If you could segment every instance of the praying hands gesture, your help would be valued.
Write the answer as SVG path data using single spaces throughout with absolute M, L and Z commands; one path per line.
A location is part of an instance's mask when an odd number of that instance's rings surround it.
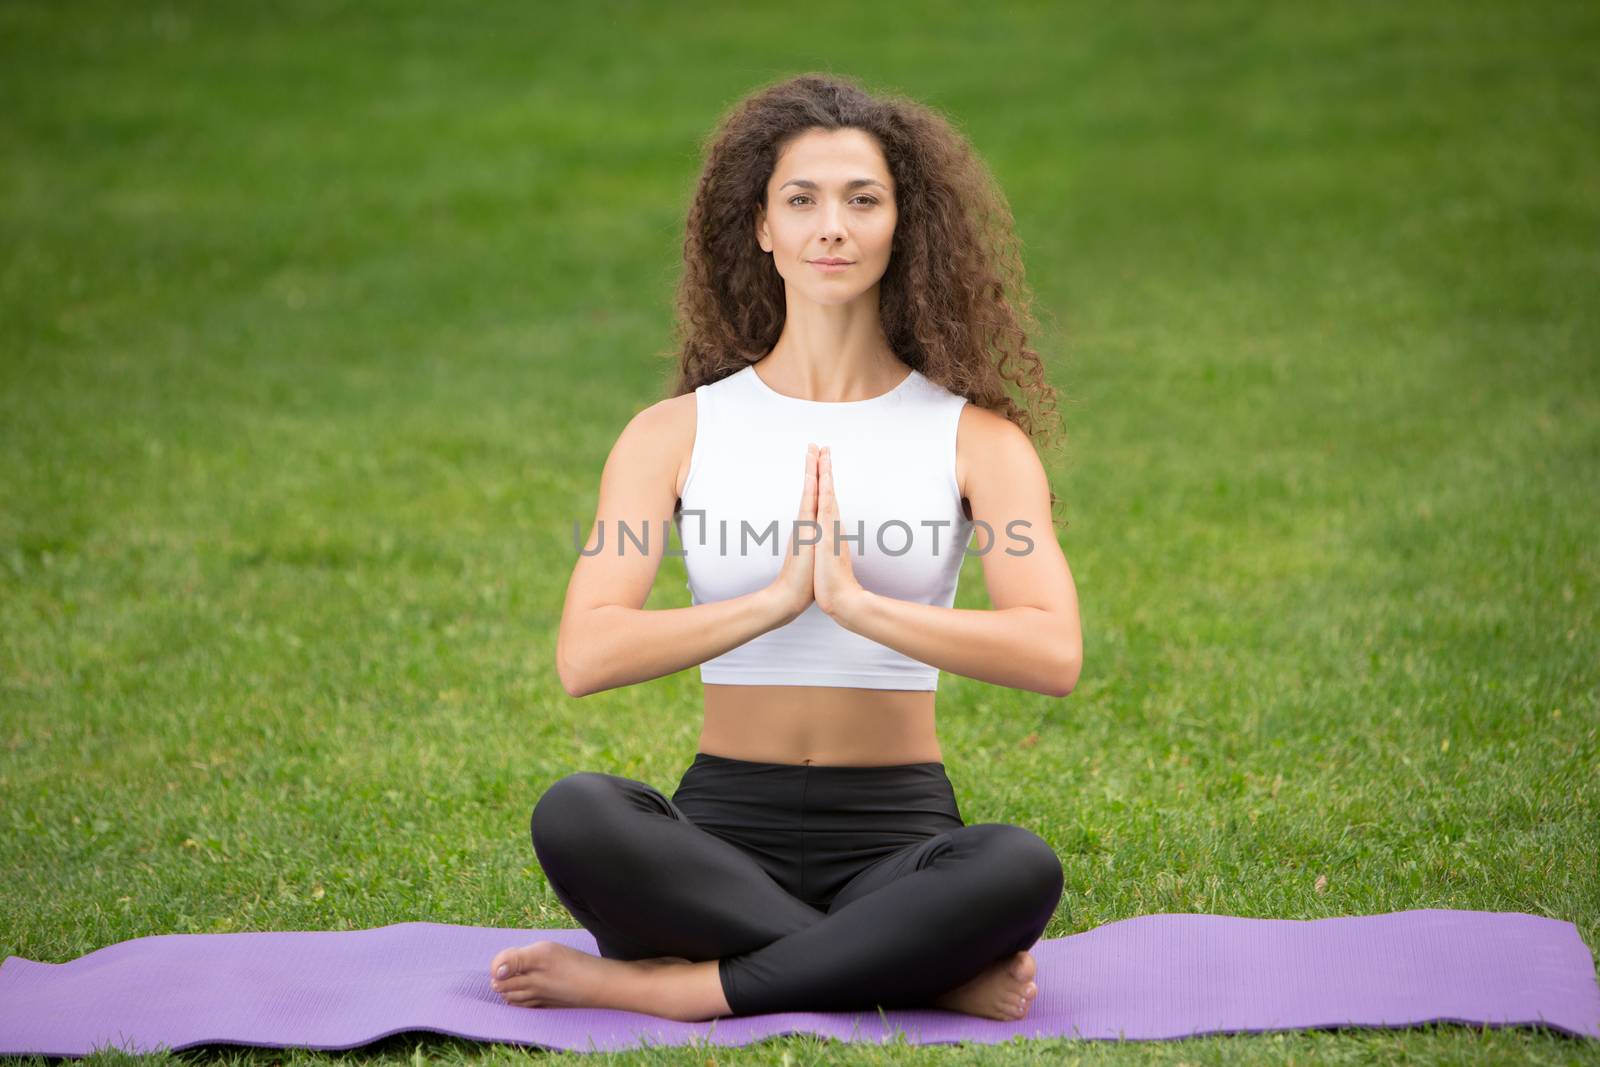
M 778 576 L 770 587 L 782 606 L 786 620 L 791 620 L 803 612 L 814 600 L 825 613 L 837 618 L 843 609 L 865 592 L 854 574 L 848 547 L 834 535 L 840 518 L 834 488 L 829 448 L 809 445 L 806 456 L 806 466 L 800 509 L 787 540 L 783 563 Z

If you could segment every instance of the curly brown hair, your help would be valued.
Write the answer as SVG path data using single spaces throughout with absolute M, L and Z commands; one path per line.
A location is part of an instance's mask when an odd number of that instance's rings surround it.
M 683 272 L 677 289 L 672 397 L 721 379 L 764 357 L 779 340 L 786 317 L 785 282 L 755 238 L 754 223 L 779 155 L 790 142 L 809 130 L 859 129 L 875 138 L 894 180 L 898 215 L 889 264 L 880 284 L 880 316 L 887 341 L 900 359 L 943 387 L 1013 421 L 1031 438 L 1048 446 L 1057 441 L 1056 394 L 1028 337 L 1036 328 L 1010 206 L 990 171 L 950 120 L 925 104 L 897 94 L 867 92 L 856 80 L 836 74 L 808 73 L 765 85 L 727 110 L 702 145 L 705 162 L 687 215 Z M 1005 383 L 1015 383 L 1024 404 L 1014 401 Z

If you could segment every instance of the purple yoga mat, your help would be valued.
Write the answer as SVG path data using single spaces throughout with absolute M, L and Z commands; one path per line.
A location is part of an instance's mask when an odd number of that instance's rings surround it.
M 1339 1027 L 1402 1027 L 1437 1021 L 1496 1026 L 1539 1024 L 1573 1035 L 1600 1038 L 1600 993 L 1591 952 L 1571 922 L 1520 913 L 1432 909 L 1304 921 L 1164 913 L 1132 918 L 1034 945 L 1039 993 L 1026 1020 L 1004 1023 L 941 1010 L 772 1014 L 681 1023 L 629 1011 L 508 1006 L 489 986 L 488 962 L 500 949 L 546 938 L 593 953 L 595 942 L 586 931 L 501 929 L 418 922 L 351 931 L 155 935 L 117 943 L 61 965 L 10 957 L 0 967 L 0 1053 L 77 1057 L 107 1046 L 138 1053 L 216 1043 L 334 1050 L 356 1047 L 398 1032 L 426 1030 L 472 1039 L 580 1051 L 611 1051 L 649 1045 L 742 1045 L 790 1032 L 877 1043 L 903 1036 L 910 1044 L 999 1043 L 1017 1036 L 1163 1040 L 1212 1033 Z

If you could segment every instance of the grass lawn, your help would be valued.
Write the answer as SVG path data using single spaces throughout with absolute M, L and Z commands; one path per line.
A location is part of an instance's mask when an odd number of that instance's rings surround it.
M 163 933 L 363 928 L 413 920 L 524 928 L 576 926 L 546 886 L 528 840 L 528 813 L 546 785 L 574 769 L 608 770 L 670 789 L 695 752 L 701 702 L 695 670 L 573 701 L 559 687 L 552 656 L 577 521 L 592 520 L 602 460 L 628 417 L 663 395 L 682 222 L 703 138 L 722 109 L 760 82 L 828 68 L 916 96 L 952 114 L 996 172 L 1017 214 L 1069 443 L 1048 459 L 1082 607 L 1086 657 L 1079 688 L 1063 701 L 944 675 L 938 704 L 946 763 L 967 821 L 1015 821 L 1053 843 L 1067 872 L 1052 938 L 1134 915 L 1173 911 L 1300 919 L 1429 908 L 1525 911 L 1571 921 L 1600 949 L 1600 241 L 1600 8 L 1585 3 L 1081 4 L 675 8 L 662 4 L 12 3 L 0 7 L 0 955 L 61 962 L 124 939 Z M 1403 1031 L 1285 1033 L 1145 1044 L 1055 1041 L 1008 1047 L 870 1048 L 791 1038 L 714 1052 L 717 1063 L 1600 1063 L 1600 1045 L 1536 1031 L 1439 1026 Z M 342 1055 L 215 1046 L 165 1058 L 228 1063 L 521 1061 L 550 1053 L 409 1033 Z M 650 606 L 688 605 L 681 559 L 665 561 Z M 711 1063 L 680 1047 L 584 1062 Z M 967 559 L 957 606 L 987 607 L 979 559 Z

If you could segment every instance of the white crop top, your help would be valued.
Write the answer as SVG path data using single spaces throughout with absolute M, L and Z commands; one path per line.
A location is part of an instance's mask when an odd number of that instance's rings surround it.
M 867 590 L 898 599 L 951 607 L 974 523 L 963 512 L 955 469 L 957 423 L 965 399 L 915 371 L 887 393 L 859 401 L 813 401 L 779 394 L 749 367 L 696 389 L 697 427 L 680 510 L 674 517 L 694 605 L 728 599 L 763 588 L 777 577 L 800 509 L 807 445 L 829 446 L 842 536 L 856 578 Z M 813 602 L 796 618 L 700 665 L 701 683 L 936 690 L 939 670 L 841 626 Z M 815 528 L 799 527 L 803 537 L 817 538 Z

